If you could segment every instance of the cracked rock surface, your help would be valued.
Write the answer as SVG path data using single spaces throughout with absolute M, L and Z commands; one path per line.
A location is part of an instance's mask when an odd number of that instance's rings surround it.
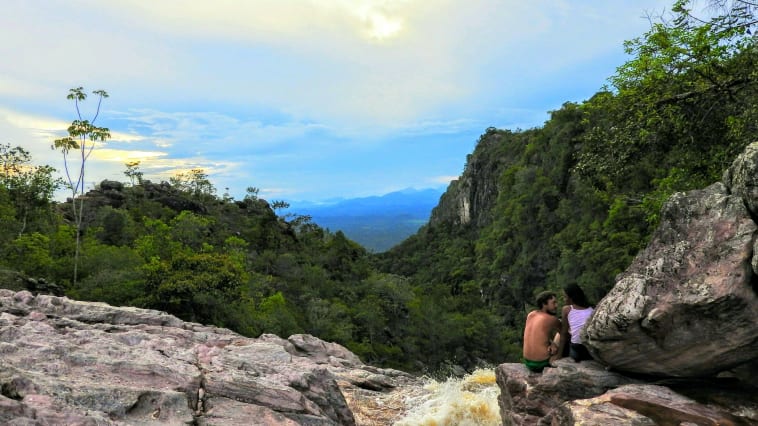
M 296 335 L 286 339 L 266 334 L 257 339 L 243 337 L 229 330 L 185 322 L 163 312 L 136 308 L 114 307 L 101 303 L 73 301 L 67 298 L 0 289 L 0 423 L 22 425 L 53 424 L 80 425 L 142 425 L 165 424 L 230 425 L 354 425 L 355 420 L 339 386 L 347 386 L 368 389 L 390 389 L 414 379 L 404 373 L 367 366 L 342 346 L 307 335 Z

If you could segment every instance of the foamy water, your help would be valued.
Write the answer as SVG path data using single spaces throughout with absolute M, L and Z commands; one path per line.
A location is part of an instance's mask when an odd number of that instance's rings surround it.
M 409 409 L 404 417 L 393 424 L 396 426 L 501 426 L 502 422 L 497 401 L 500 391 L 496 383 L 494 370 L 488 369 L 479 369 L 461 379 L 451 378 L 443 382 L 431 380 L 425 385 L 426 392 L 422 395 L 410 397 L 404 402 Z

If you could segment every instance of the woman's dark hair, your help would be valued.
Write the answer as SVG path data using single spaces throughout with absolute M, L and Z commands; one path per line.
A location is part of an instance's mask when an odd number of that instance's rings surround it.
M 572 303 L 581 307 L 586 308 L 590 306 L 586 296 L 582 289 L 576 284 L 567 284 L 563 289 L 566 295 L 571 299 Z

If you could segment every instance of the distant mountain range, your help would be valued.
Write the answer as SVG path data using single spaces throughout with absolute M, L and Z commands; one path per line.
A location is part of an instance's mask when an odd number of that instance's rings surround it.
M 427 223 L 432 210 L 438 203 L 444 189 L 407 189 L 378 196 L 347 199 L 337 199 L 321 202 L 299 201 L 287 201 L 291 206 L 278 214 L 290 213 L 311 216 L 314 223 L 333 232 L 340 230 L 350 239 L 362 245 L 370 251 L 377 253 L 385 251 L 417 232 L 420 227 Z

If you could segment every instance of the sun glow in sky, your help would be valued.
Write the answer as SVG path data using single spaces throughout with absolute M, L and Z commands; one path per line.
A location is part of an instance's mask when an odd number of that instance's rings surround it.
M 389 18 L 381 14 L 371 14 L 366 17 L 366 19 L 369 24 L 369 33 L 371 37 L 380 40 L 388 39 L 398 35 L 402 29 L 402 24 L 400 20 Z
M 539 126 L 566 101 L 581 102 L 597 92 L 625 59 L 622 42 L 641 35 L 650 27 L 648 16 L 663 13 L 673 0 L 570 1 L 566 0 L 305 0 L 37 0 L 5 0 L 0 21 L 0 121 L 1 143 L 26 147 L 36 162 L 63 170 L 61 154 L 49 149 L 53 139 L 61 137 L 76 113 L 66 97 L 70 88 L 83 86 L 88 93 L 99 88 L 109 91 L 96 124 L 110 128 L 113 138 L 95 151 L 88 167 L 88 187 L 106 178 L 126 182 L 125 162 L 138 161 L 146 179 L 164 181 L 177 171 L 203 168 L 219 191 L 242 199 L 247 187 L 258 187 L 263 198 L 316 201 L 331 198 L 376 195 L 406 188 L 442 188 L 461 172 L 480 135 L 489 127 L 523 129 Z M 92 117 L 96 99 L 91 96 L 82 106 L 83 119 Z

